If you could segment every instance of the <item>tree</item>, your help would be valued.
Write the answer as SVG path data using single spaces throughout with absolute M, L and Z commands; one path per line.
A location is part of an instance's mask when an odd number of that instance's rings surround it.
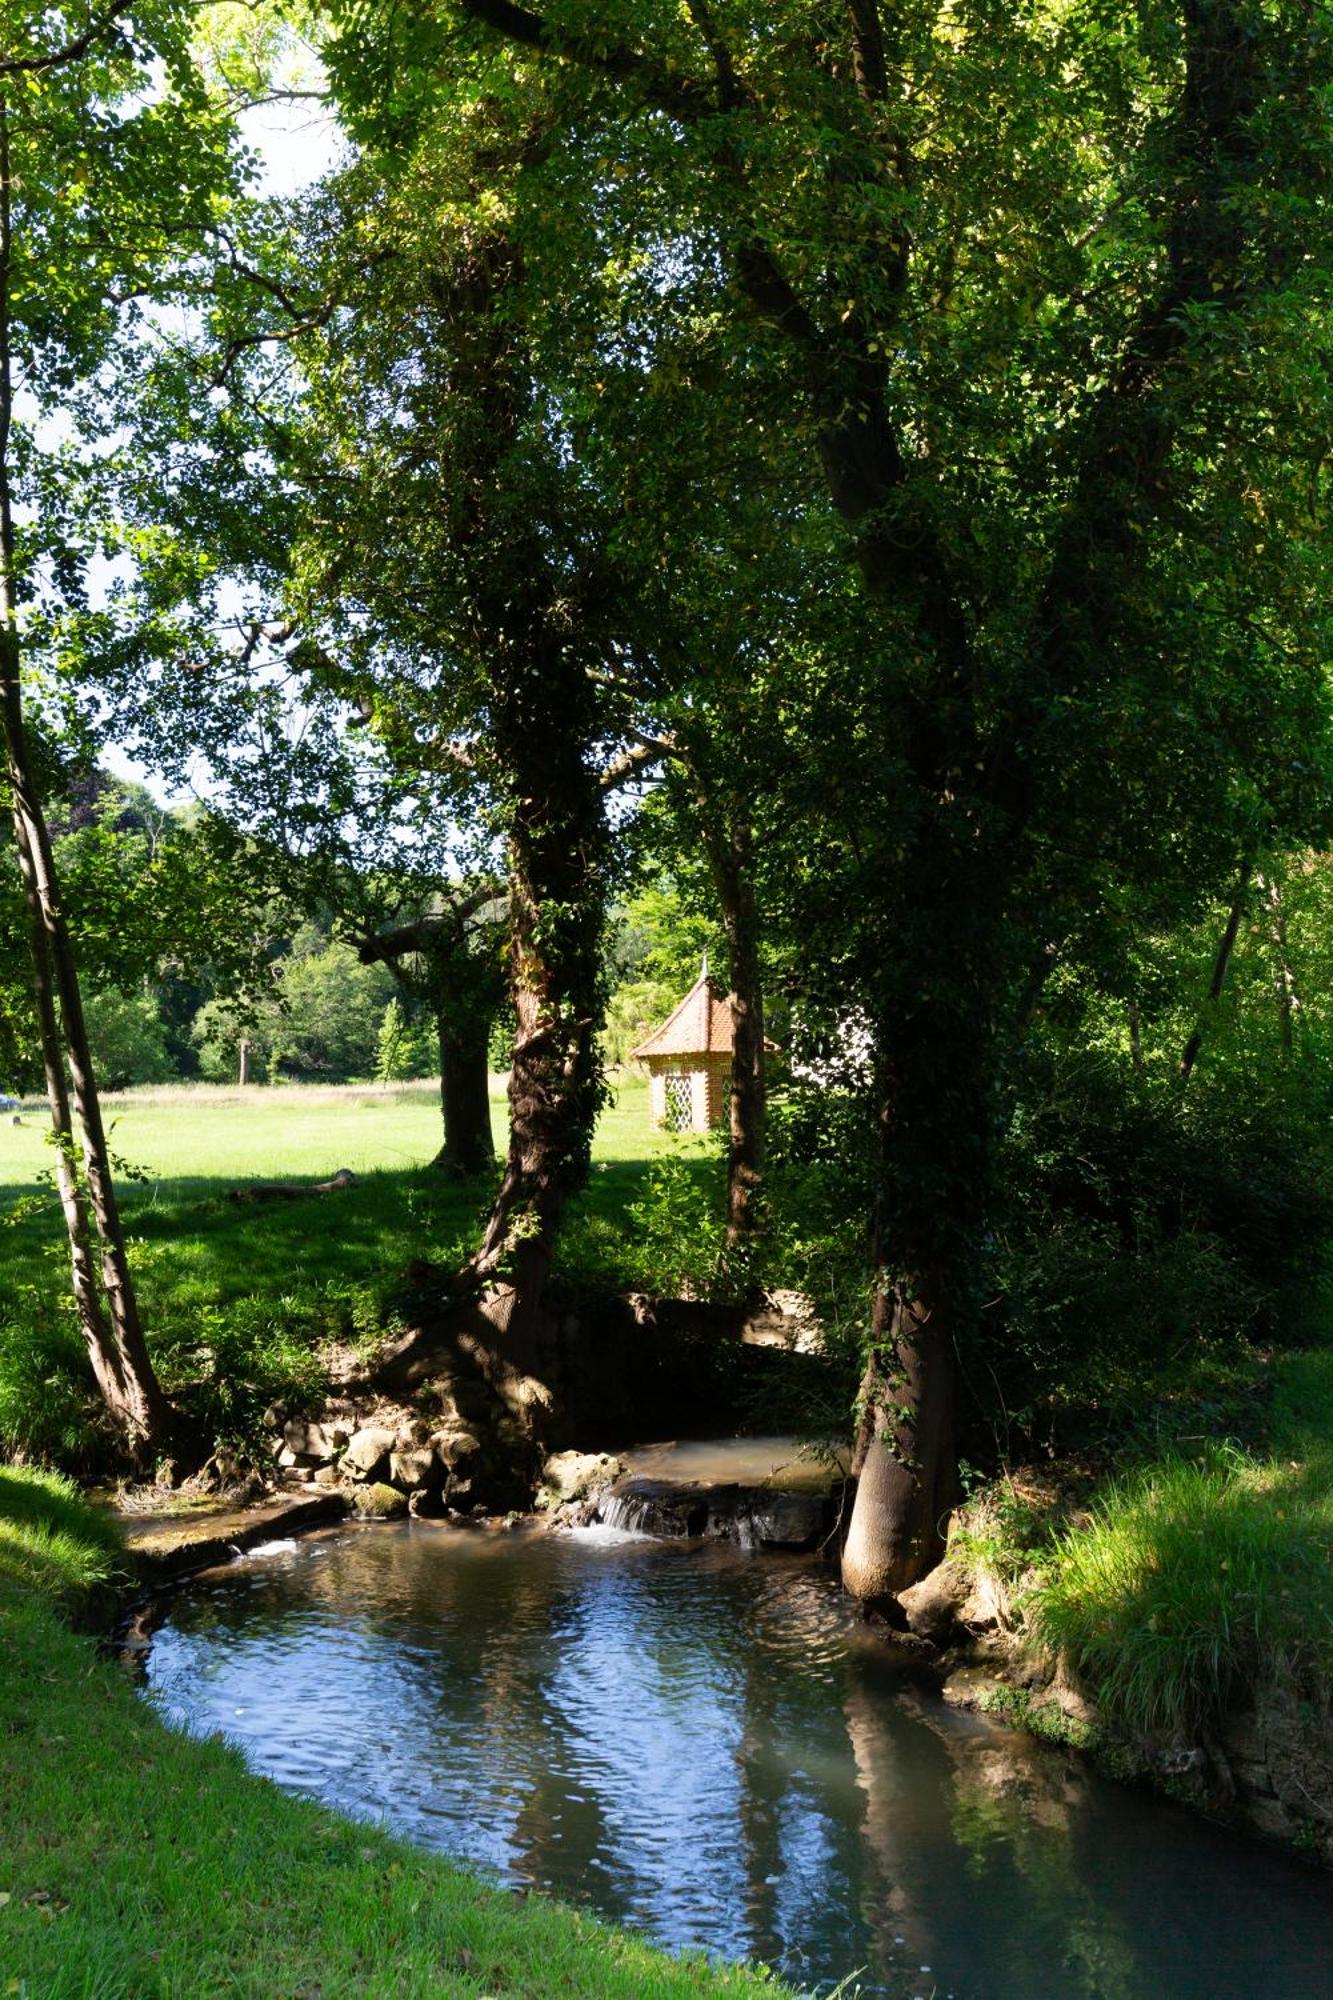
M 434 897 L 429 908 L 410 921 L 362 937 L 358 950 L 364 963 L 386 962 L 407 991 L 426 1002 L 435 1019 L 444 1138 L 433 1164 L 446 1174 L 464 1179 L 490 1170 L 494 1165 L 489 1086 L 489 1045 L 505 990 L 505 971 L 500 950 L 507 905 L 496 884 L 486 882 Z
M 225 178 L 225 140 L 187 56 L 188 10 L 164 4 L 137 9 L 132 38 L 113 9 L 90 24 L 73 10 L 6 8 L 0 54 L 0 704 L 15 845 L 27 908 L 34 997 L 56 1145 L 57 1178 L 69 1236 L 76 1306 L 96 1378 L 109 1410 L 137 1450 L 166 1441 L 172 1415 L 152 1370 L 131 1278 L 91 1057 L 78 975 L 32 748 L 25 653 L 39 645 L 61 597 L 78 607 L 84 599 L 76 452 L 43 446 L 29 414 L 73 416 L 80 390 L 90 390 L 122 325 L 122 300 L 162 289 L 167 247 L 201 226 Z M 87 1208 L 96 1224 L 100 1269 L 94 1263 Z M 83 1159 L 76 1165 L 75 1120 Z
M 605 269 L 583 254 L 589 237 L 617 243 L 623 327 L 668 320 L 673 289 L 716 315 L 708 393 L 753 398 L 756 452 L 804 453 L 841 531 L 854 586 L 837 603 L 835 706 L 851 715 L 845 735 L 819 725 L 802 744 L 799 791 L 834 835 L 804 911 L 842 993 L 870 1022 L 880 1157 L 873 1208 L 876 1284 L 846 1582 L 870 1600 L 891 1594 L 935 1560 L 952 1494 L 955 1350 L 973 1337 L 982 1281 L 996 1100 L 1029 971 L 1074 895 L 1157 876 L 1220 886 L 1249 855 L 1312 835 L 1327 812 L 1328 731 L 1316 589 L 1325 556 L 1306 501 L 1328 414 L 1304 364 L 1310 320 L 1326 313 L 1326 261 L 1309 255 L 1310 231 L 1323 225 L 1329 141 L 1317 107 L 1332 67 L 1325 19 L 1257 0 L 1200 0 L 1099 12 L 954 10 L 944 33 L 934 7 L 687 7 L 669 18 L 640 0 L 609 16 L 592 0 L 546 12 L 507 0 L 444 0 L 427 12 L 357 7 L 330 59 L 366 100 L 406 103 L 418 125 L 470 118 L 479 151 L 543 105 L 561 114 L 516 223 L 547 300 L 549 352 L 587 339 Z M 593 340 L 587 383 L 673 364 L 661 341 L 625 341 Z
M 163 1027 L 155 1002 L 145 993 L 127 995 L 109 986 L 89 996 L 85 1010 L 88 1038 L 92 1056 L 105 1088 L 119 1089 L 131 1084 L 166 1082 L 174 1074 L 167 1052 Z

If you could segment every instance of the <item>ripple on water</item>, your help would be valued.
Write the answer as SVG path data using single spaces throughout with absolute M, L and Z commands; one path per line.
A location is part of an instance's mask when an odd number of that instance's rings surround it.
M 675 1944 L 767 1958 L 806 1984 L 829 1983 L 862 1966 L 861 1991 L 902 2000 L 919 1991 L 969 2000 L 1303 2000 L 1329 1990 L 1325 1952 L 1333 1895 L 1326 1880 L 1071 1768 L 1066 1758 L 950 1712 L 902 1685 L 816 1562 L 582 1535 L 498 1538 L 409 1527 L 370 1528 L 259 1556 L 176 1598 L 148 1662 L 153 1699 L 190 1728 L 225 1731 L 277 1781 L 373 1818 L 515 1881 L 547 1886 Z

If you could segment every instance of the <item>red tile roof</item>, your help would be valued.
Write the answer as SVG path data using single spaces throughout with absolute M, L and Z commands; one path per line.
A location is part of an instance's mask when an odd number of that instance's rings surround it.
M 733 1046 L 733 1021 L 730 1001 L 714 989 L 706 975 L 702 975 L 662 1025 L 632 1052 L 632 1059 L 677 1056 L 697 1056 L 731 1053 Z

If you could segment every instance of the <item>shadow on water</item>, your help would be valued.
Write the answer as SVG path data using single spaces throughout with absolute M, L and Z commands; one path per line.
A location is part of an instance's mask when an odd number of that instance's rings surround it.
M 485 1537 L 418 1525 L 317 1538 L 213 1575 L 175 1602 L 148 1663 L 152 1698 L 187 1727 L 229 1733 L 263 1772 L 517 1882 L 538 1884 L 673 1944 L 769 1960 L 798 1982 L 824 1986 L 860 1966 L 864 1993 L 985 2000 L 1302 1999 L 1328 1992 L 1333 1888 L 1323 1876 L 1099 1779 L 1068 1756 L 950 1711 L 902 1681 L 817 1564 L 614 1538 Z

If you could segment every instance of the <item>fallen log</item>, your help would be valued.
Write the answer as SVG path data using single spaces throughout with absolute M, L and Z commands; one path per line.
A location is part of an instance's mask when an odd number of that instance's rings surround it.
M 347 1169 L 339 1169 L 331 1179 L 313 1184 L 269 1183 L 259 1182 L 229 1190 L 227 1199 L 236 1202 L 253 1202 L 269 1200 L 294 1200 L 317 1194 L 339 1191 L 357 1185 L 356 1176 Z

